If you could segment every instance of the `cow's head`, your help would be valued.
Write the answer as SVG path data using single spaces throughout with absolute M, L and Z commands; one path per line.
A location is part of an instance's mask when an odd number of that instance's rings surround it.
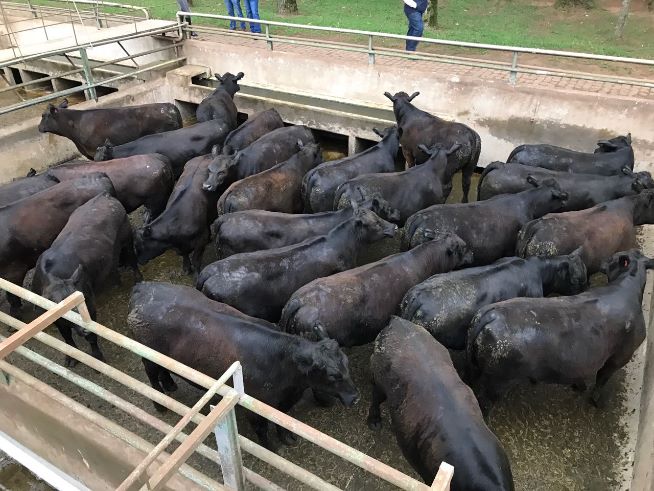
M 634 200 L 633 219 L 635 225 L 654 224 L 654 189 L 647 189 L 634 196 L 627 198 Z
M 419 228 L 414 235 L 417 245 L 433 241 L 438 242 L 444 247 L 445 259 L 450 265 L 452 269 L 462 266 L 466 266 L 472 264 L 474 260 L 473 253 L 464 240 L 454 233 L 445 233 L 426 228 Z
M 528 183 L 535 187 L 543 189 L 550 189 L 551 199 L 555 201 L 560 201 L 561 207 L 567 201 L 569 197 L 568 193 L 562 190 L 559 184 L 555 179 L 550 177 L 540 180 L 532 175 L 528 175 L 526 179 Z
M 46 109 L 42 114 L 42 118 L 39 124 L 38 129 L 39 133 L 51 132 L 55 133 L 60 130 L 60 121 L 58 120 L 59 114 L 61 109 L 68 109 L 68 102 L 66 98 L 56 107 L 49 103 Z
M 237 81 L 241 80 L 244 76 L 244 72 L 240 72 L 236 75 L 231 74 L 230 72 L 226 72 L 224 75 L 216 74 L 215 73 L 215 77 L 218 81 L 220 83 L 219 88 L 223 89 L 229 93 L 231 97 L 240 90 L 240 86 Z
M 367 199 L 360 203 L 354 201 L 351 203 L 353 208 L 357 209 L 358 207 L 370 210 L 377 215 L 386 220 L 393 222 L 399 221 L 401 216 L 400 211 L 396 209 L 378 193 L 374 193 L 371 198 Z
M 300 159 L 310 161 L 312 164 L 312 168 L 322 163 L 322 150 L 319 144 L 314 143 L 310 143 L 305 145 L 302 140 L 298 140 L 297 144 L 299 149 Z
M 109 139 L 106 139 L 104 145 L 97 148 L 94 157 L 94 161 L 104 161 L 113 159 L 113 145 Z
M 156 223 L 155 228 L 153 232 L 153 224 L 147 224 L 134 232 L 134 247 L 136 254 L 138 263 L 143 266 L 149 261 L 161 255 L 168 249 L 173 246 L 166 241 L 159 240 L 159 239 L 156 235 Z
M 228 179 L 232 169 L 238 164 L 242 154 L 239 152 L 233 155 L 224 155 L 218 154 L 217 146 L 213 148 L 212 155 L 213 158 L 208 167 L 208 176 L 203 185 L 203 189 L 208 192 L 216 192 Z
M 638 249 L 634 249 L 627 251 L 619 252 L 615 254 L 601 265 L 600 271 L 607 275 L 608 282 L 612 282 L 625 273 L 634 276 L 639 272 L 639 270 L 643 271 L 647 269 L 654 269 L 654 260 L 644 256 Z
M 355 210 L 353 220 L 354 220 L 355 232 L 362 241 L 369 243 L 375 242 L 385 237 L 394 237 L 399 227 L 383 219 L 373 212 L 367 209 L 359 208 Z
M 360 395 L 350 376 L 348 365 L 348 360 L 336 341 L 331 339 L 324 339 L 317 342 L 303 340 L 299 345 L 292 358 L 299 372 L 306 377 L 309 386 L 316 390 L 338 398 L 347 407 L 353 406 L 359 399 Z
M 632 142 L 631 133 L 629 133 L 625 136 L 618 136 L 611 139 L 605 140 L 599 140 L 597 143 L 597 147 L 593 153 L 609 153 L 617 151 L 621 148 L 630 147 Z
M 588 282 L 588 276 L 587 269 L 583 260 L 583 248 L 579 247 L 570 254 L 554 258 L 540 258 L 544 261 L 551 261 L 555 268 L 555 273 L 552 281 L 551 290 L 565 295 L 575 295 L 585 290 Z
M 650 189 L 654 188 L 654 180 L 649 172 L 645 171 L 634 173 L 629 167 L 625 167 L 621 170 L 623 174 L 633 179 L 632 184 L 632 188 L 635 192 L 639 193 L 646 189 Z

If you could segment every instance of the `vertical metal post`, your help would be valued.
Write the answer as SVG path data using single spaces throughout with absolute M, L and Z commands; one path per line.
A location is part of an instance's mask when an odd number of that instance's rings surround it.
M 36 10 L 33 6 L 31 0 L 27 0 L 27 2 L 32 13 L 35 18 L 37 18 L 37 14 Z
M 5 385 L 9 385 L 9 375 L 4 372 L 5 371 L 0 370 L 0 383 L 1 383 Z
M 369 56 L 368 61 L 370 65 L 376 64 L 375 63 L 375 54 L 373 48 L 373 36 L 369 34 L 368 39 L 368 52 Z
M 517 80 L 517 71 L 515 70 L 517 67 L 518 52 L 513 52 L 511 68 L 512 69 L 509 74 L 509 81 L 511 85 L 515 85 Z
M 273 43 L 272 39 L 270 35 L 270 31 L 269 26 L 268 24 L 265 24 L 265 35 L 267 43 L 269 50 L 273 50 Z
M 100 18 L 99 14 L 99 10 L 97 5 L 93 7 L 94 15 L 96 23 L 96 25 L 98 28 L 102 28 L 103 27 L 101 18 Z
M 214 431 L 217 445 L 217 450 L 220 456 L 220 464 L 222 469 L 223 481 L 226 486 L 237 491 L 241 491 L 245 489 L 245 485 L 240 447 L 238 441 L 238 435 L 235 411 L 232 409 L 216 426 Z
M 92 87 L 94 83 L 92 73 L 90 69 L 86 48 L 80 48 L 79 50 L 82 62 L 82 66 L 86 82 L 89 87 L 87 90 L 87 95 L 89 99 L 93 99 L 97 102 L 98 99 L 95 87 Z
M 41 14 L 42 25 L 44 32 L 44 33 L 46 40 L 49 40 L 47 32 L 47 29 L 44 21 L 44 17 L 43 13 L 42 8 L 40 8 Z

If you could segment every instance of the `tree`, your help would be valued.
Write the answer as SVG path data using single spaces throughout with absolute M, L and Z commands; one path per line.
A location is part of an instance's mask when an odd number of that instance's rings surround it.
M 438 28 L 438 0 L 431 0 L 425 13 L 423 17 L 428 26 L 435 28 Z
M 618 18 L 615 29 L 615 36 L 618 38 L 622 38 L 629 11 L 631 0 L 622 0 L 622 6 L 618 16 Z
M 297 14 L 298 12 L 297 0 L 277 0 L 278 13 L 283 14 Z

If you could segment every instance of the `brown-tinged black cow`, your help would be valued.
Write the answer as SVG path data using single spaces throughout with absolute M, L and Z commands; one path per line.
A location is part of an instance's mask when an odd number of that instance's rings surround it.
M 174 184 L 174 178 L 172 169 L 167 158 L 158 154 L 147 155 L 136 155 L 129 157 L 101 162 L 84 161 L 64 164 L 48 169 L 47 174 L 61 181 L 69 180 L 95 172 L 103 172 L 112 180 L 116 193 L 116 197 L 123 205 L 128 214 L 141 206 L 145 207 L 144 223 L 146 223 L 160 215 L 164 209 Z
M 93 159 L 98 147 L 102 145 L 108 140 L 117 146 L 140 138 L 147 135 L 169 131 L 176 130 L 182 127 L 182 119 L 179 111 L 173 103 L 158 103 L 116 108 L 105 108 L 82 110 L 68 109 L 68 103 L 65 99 L 58 107 L 49 104 L 38 127 L 39 132 L 44 133 L 49 132 L 70 139 L 85 157 Z
M 172 248 L 183 258 L 183 268 L 186 273 L 199 272 L 203 253 L 210 240 L 210 225 L 216 217 L 216 205 L 218 198 L 218 193 L 204 191 L 202 185 L 208 174 L 208 167 L 212 159 L 211 155 L 205 155 L 190 160 L 186 165 L 169 198 L 165 209 L 161 215 L 135 232 L 135 247 L 139 263 L 144 264 Z
M 401 300 L 407 290 L 431 275 L 448 271 L 472 263 L 472 254 L 460 238 L 451 234 L 435 234 L 433 239 L 409 251 L 392 255 L 372 263 L 315 280 L 296 291 L 284 307 L 279 325 L 284 331 L 316 340 L 327 338 L 335 339 L 342 346 L 352 346 L 366 344 L 373 341 L 382 329 L 387 325 L 392 314 L 396 313 Z
M 30 196 L 53 186 L 59 182 L 55 177 L 47 174 L 47 173 L 36 175 L 36 172 L 32 173 L 33 169 L 30 172 L 26 177 L 17 178 L 7 183 L 0 185 L 0 207 Z
M 268 133 L 259 138 L 248 146 L 233 155 L 215 155 L 209 167 L 209 175 L 204 184 L 204 189 L 208 191 L 215 191 L 236 181 L 271 168 L 279 163 L 283 162 L 299 151 L 298 140 L 304 145 L 315 142 L 312 132 L 308 127 L 299 125 L 279 128 Z
M 359 394 L 350 377 L 347 358 L 333 340 L 313 342 L 275 330 L 273 325 L 259 319 L 248 317 L 228 306 L 208 299 L 192 288 L 164 283 L 143 282 L 136 285 L 132 291 L 128 321 L 135 339 L 153 349 L 164 354 L 209 376 L 217 378 L 235 361 L 240 361 L 243 367 L 244 384 L 249 395 L 284 412 L 288 412 L 300 399 L 304 391 L 309 387 L 339 398 L 345 406 L 352 406 L 359 400 Z M 176 386 L 167 370 L 143 358 L 146 373 L 153 387 L 161 392 L 175 390 Z M 276 446 L 268 438 L 268 421 L 252 412 L 247 413 L 262 446 L 274 450 Z M 283 443 L 294 444 L 295 436 L 278 426 L 278 436 Z
M 372 147 L 360 153 L 342 159 L 326 162 L 307 173 L 303 180 L 302 189 L 305 211 L 314 213 L 333 210 L 334 195 L 338 186 L 355 177 L 364 174 L 386 172 L 393 172 L 395 168 L 395 159 L 398 152 L 399 144 L 398 128 L 393 126 L 383 130 L 373 129 L 376 134 L 381 137 L 381 141 Z
M 434 338 L 449 349 L 464 350 L 466 343 L 467 329 L 476 312 L 483 306 L 516 297 L 542 297 L 554 293 L 570 295 L 582 292 L 587 284 L 587 271 L 581 256 L 581 249 L 569 255 L 547 258 L 536 257 L 525 259 L 514 257 L 501 259 L 490 265 L 437 274 L 410 289 L 402 299 L 400 316 L 427 329 Z
M 52 244 L 38 259 L 32 284 L 32 291 L 55 302 L 59 302 L 78 290 L 83 293 L 91 318 L 96 319 L 95 294 L 105 287 L 109 279 L 119 280 L 118 266 L 121 262 L 130 266 L 134 271 L 137 281 L 141 279 L 134 253 L 132 231 L 125 209 L 118 200 L 105 193 L 92 198 L 74 211 L 66 224 Z M 76 347 L 72 333 L 73 329 L 88 340 L 92 350 L 92 355 L 100 360 L 104 359 L 97 342 L 97 334 L 85 332 L 78 326 L 64 319 L 59 319 L 56 324 L 64 340 L 72 347 Z M 72 366 L 77 363 L 73 358 L 66 356 L 66 366 Z
M 106 141 L 104 145 L 97 149 L 94 160 L 101 161 L 128 157 L 133 155 L 160 154 L 168 158 L 176 179 L 180 176 L 186 163 L 193 158 L 211 153 L 212 149 L 215 145 L 221 146 L 231 129 L 227 123 L 219 120 L 212 120 L 207 122 L 200 123 L 184 128 L 159 134 L 149 135 L 125 144 L 114 146 L 111 141 Z
M 449 148 L 455 145 L 460 145 L 458 150 L 448 158 L 458 163 L 458 169 L 462 171 L 463 203 L 467 202 L 472 177 L 478 161 L 481 149 L 481 140 L 478 134 L 469 127 L 461 123 L 447 121 L 417 108 L 412 104 L 412 100 L 421 93 L 415 92 L 410 96 L 404 92 L 399 92 L 394 95 L 386 92 L 385 96 L 392 101 L 394 113 L 400 133 L 400 143 L 408 167 L 425 162 L 431 156 L 419 146 L 423 145 L 428 148 L 438 145 L 444 148 Z
M 240 72 L 236 75 L 227 72 L 223 75 L 215 74 L 215 77 L 219 84 L 217 88 L 199 104 L 196 113 L 196 118 L 198 122 L 204 122 L 214 120 L 222 121 L 228 124 L 230 131 L 236 128 L 238 111 L 233 100 L 234 96 L 240 89 L 238 82 L 244 77 L 244 73 Z
M 457 151 L 459 144 L 447 149 L 441 149 L 437 147 L 430 149 L 423 147 L 424 151 L 430 154 L 430 158 L 424 163 L 401 172 L 367 174 L 359 176 L 348 181 L 339 186 L 334 195 L 334 208 L 348 207 L 352 201 L 363 201 L 375 194 L 380 194 L 394 208 L 398 210 L 400 215 L 396 223 L 403 224 L 411 215 L 432 205 L 443 203 L 447 200 L 452 188 L 452 177 L 458 170 L 458 162 L 448 160 L 448 156 Z
M 486 425 L 474 394 L 458 375 L 447 350 L 434 339 L 423 328 L 394 316 L 377 338 L 371 360 L 373 387 L 372 401 L 368 416 L 368 425 L 373 429 L 379 429 L 382 423 L 380 405 L 386 401 L 391 418 L 392 428 L 404 456 L 427 484 L 431 485 L 442 461 L 454 466 L 452 490 L 463 491 L 512 491 L 514 487 L 510 463 L 499 441 Z
M 22 285 L 26 273 L 35 265 L 40 254 L 49 248 L 66 224 L 71 214 L 80 206 L 98 194 L 107 193 L 115 195 L 112 183 L 105 174 L 97 173 L 70 181 L 62 182 L 21 200 L 0 207 L 0 277 L 19 285 Z M 20 299 L 11 294 L 7 293 L 12 315 L 16 316 L 21 304 Z
M 303 209 L 301 193 L 301 186 L 304 175 L 322 161 L 321 147 L 313 142 L 305 146 L 298 142 L 300 150 L 287 160 L 267 170 L 247 177 L 232 184 L 222 195 L 218 202 L 218 215 L 253 209 L 257 209 L 286 213 L 300 213 Z
M 219 256 L 224 257 L 239 253 L 250 252 L 277 248 L 299 243 L 309 238 L 326 234 L 333 228 L 351 218 L 357 208 L 363 208 L 371 210 L 382 218 L 392 221 L 399 216 L 397 210 L 392 209 L 389 204 L 380 197 L 376 196 L 360 204 L 353 203 L 353 207 L 345 208 L 339 210 L 313 214 L 293 214 L 272 212 L 261 210 L 250 210 L 222 215 L 218 217 L 212 226 L 212 231 L 215 238 L 216 249 Z
M 568 199 L 561 211 L 571 211 L 585 209 L 606 201 L 638 193 L 645 189 L 654 188 L 654 181 L 649 172 L 643 172 L 635 173 L 625 166 L 620 175 L 610 176 L 562 172 L 516 164 L 506 164 L 499 162 L 494 162 L 485 168 L 480 178 L 478 189 L 478 200 L 484 200 L 500 194 L 515 193 L 526 190 L 533 186 L 525 179 L 530 175 L 538 179 L 554 178 L 559 184 L 562 190 L 568 194 Z
M 229 304 L 248 314 L 275 322 L 279 319 L 282 309 L 290 297 L 297 289 L 315 279 L 355 267 L 358 250 L 365 244 L 372 243 L 395 234 L 397 226 L 385 221 L 369 210 L 359 208 L 352 218 L 337 226 L 325 235 L 309 239 L 298 244 L 281 248 L 234 255 L 206 266 L 199 275 L 197 288 L 210 298 Z
M 514 194 L 496 196 L 488 200 L 471 203 L 434 205 L 413 215 L 407 220 L 402 244 L 403 248 L 410 248 L 422 242 L 428 234 L 420 231 L 429 230 L 453 233 L 461 237 L 473 252 L 475 265 L 487 265 L 500 258 L 514 255 L 518 233 L 524 225 L 535 218 L 561 209 L 567 196 L 553 179 L 543 180 L 536 188 Z M 562 254 L 571 253 L 575 248 Z M 531 179 L 534 184 L 538 184 L 535 179 Z
M 471 379 L 478 388 L 479 400 L 485 410 L 513 386 L 523 381 L 570 385 L 579 390 L 594 385 L 590 401 L 597 405 L 600 401 L 601 390 L 612 375 L 626 364 L 645 338 L 646 333 L 641 304 L 646 280 L 646 270 L 654 268 L 654 261 L 643 256 L 637 249 L 613 255 L 607 266 L 609 282 L 607 286 L 597 287 L 575 296 L 547 298 L 516 298 L 483 307 L 475 316 L 469 328 L 467 354 Z
M 631 144 L 631 135 L 621 136 L 608 140 L 598 140 L 598 148 L 595 153 L 586 153 L 555 146 L 542 144 L 528 145 L 522 145 L 515 148 L 508 157 L 507 162 L 546 168 L 557 171 L 576 173 L 607 175 L 620 175 L 624 166 L 632 170 L 634 166 L 634 153 Z
M 264 135 L 276 129 L 284 127 L 284 123 L 276 109 L 273 108 L 260 112 L 252 116 L 240 126 L 232 131 L 230 133 L 225 140 L 222 150 L 222 155 L 231 155 L 243 149 Z
M 646 190 L 639 194 L 621 198 L 603 203 L 588 209 L 557 214 L 550 214 L 525 224 L 518 236 L 516 252 L 519 257 L 540 256 L 551 256 L 567 254 L 579 247 L 583 248 L 582 257 L 590 274 L 599 271 L 601 264 L 618 251 L 629 249 L 635 245 L 635 226 L 654 223 L 654 190 Z

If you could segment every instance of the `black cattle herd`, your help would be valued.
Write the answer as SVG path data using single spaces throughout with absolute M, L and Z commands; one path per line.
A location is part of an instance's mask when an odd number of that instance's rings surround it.
M 593 154 L 545 145 L 523 145 L 513 150 L 506 163 L 494 162 L 484 169 L 478 188 L 479 201 L 467 202 L 481 147 L 479 135 L 469 127 L 438 118 L 412 105 L 417 93 L 384 94 L 391 100 L 398 125 L 376 131 L 382 141 L 360 153 L 326 163 L 309 127 L 285 125 L 275 108 L 257 113 L 237 128 L 237 110 L 233 100 L 243 74 L 216 76 L 219 87 L 198 106 L 196 124 L 185 128 L 174 104 L 154 104 L 116 109 L 75 110 L 48 105 L 38 130 L 65 136 L 91 161 L 74 161 L 20 178 L 0 187 L 0 276 L 21 285 L 29 269 L 36 268 L 32 290 L 56 302 L 77 290 L 83 292 L 95 317 L 94 294 L 116 278 L 119 264 L 132 267 L 137 281 L 132 292 L 128 322 L 135 339 L 215 378 L 236 360 L 242 361 L 248 394 L 287 412 L 309 387 L 320 404 L 338 399 L 348 407 L 360 399 L 341 348 L 375 342 L 370 368 L 374 392 L 367 422 L 373 430 L 381 425 L 380 406 L 386 400 L 400 448 L 425 481 L 430 483 L 443 459 L 454 466 L 454 490 L 514 489 L 510 465 L 500 444 L 482 417 L 508 389 L 523 381 L 568 385 L 580 391 L 590 388 L 590 402 L 600 404 L 602 388 L 613 373 L 625 365 L 646 336 L 641 304 L 647 271 L 654 263 L 634 248 L 635 226 L 654 222 L 654 182 L 648 172 L 635 172 L 631 136 L 602 140 Z M 197 288 L 142 281 L 138 266 L 171 249 L 182 255 L 184 271 L 197 275 Z M 357 268 L 357 256 L 367 245 L 401 233 L 401 252 Z M 171 393 L 177 386 L 166 369 L 144 359 L 146 373 L 154 389 Z M 263 446 L 276 448 L 265 420 L 255 416 L 251 422 Z M 462 171 L 463 204 L 446 204 L 457 171 Z M 202 268 L 203 251 L 213 235 L 220 259 Z M 448 350 L 465 350 L 465 373 L 456 373 Z M 144 206 L 143 226 L 133 232 L 127 214 Z M 75 347 L 72 323 L 56 323 L 66 342 Z M 588 289 L 589 274 L 604 271 L 609 283 Z M 94 334 L 78 330 L 90 343 L 94 357 L 103 357 Z M 278 441 L 292 443 L 293 435 L 277 427 Z M 20 299 L 7 295 L 13 314 L 20 314 Z M 395 171 L 400 147 L 407 170 Z

